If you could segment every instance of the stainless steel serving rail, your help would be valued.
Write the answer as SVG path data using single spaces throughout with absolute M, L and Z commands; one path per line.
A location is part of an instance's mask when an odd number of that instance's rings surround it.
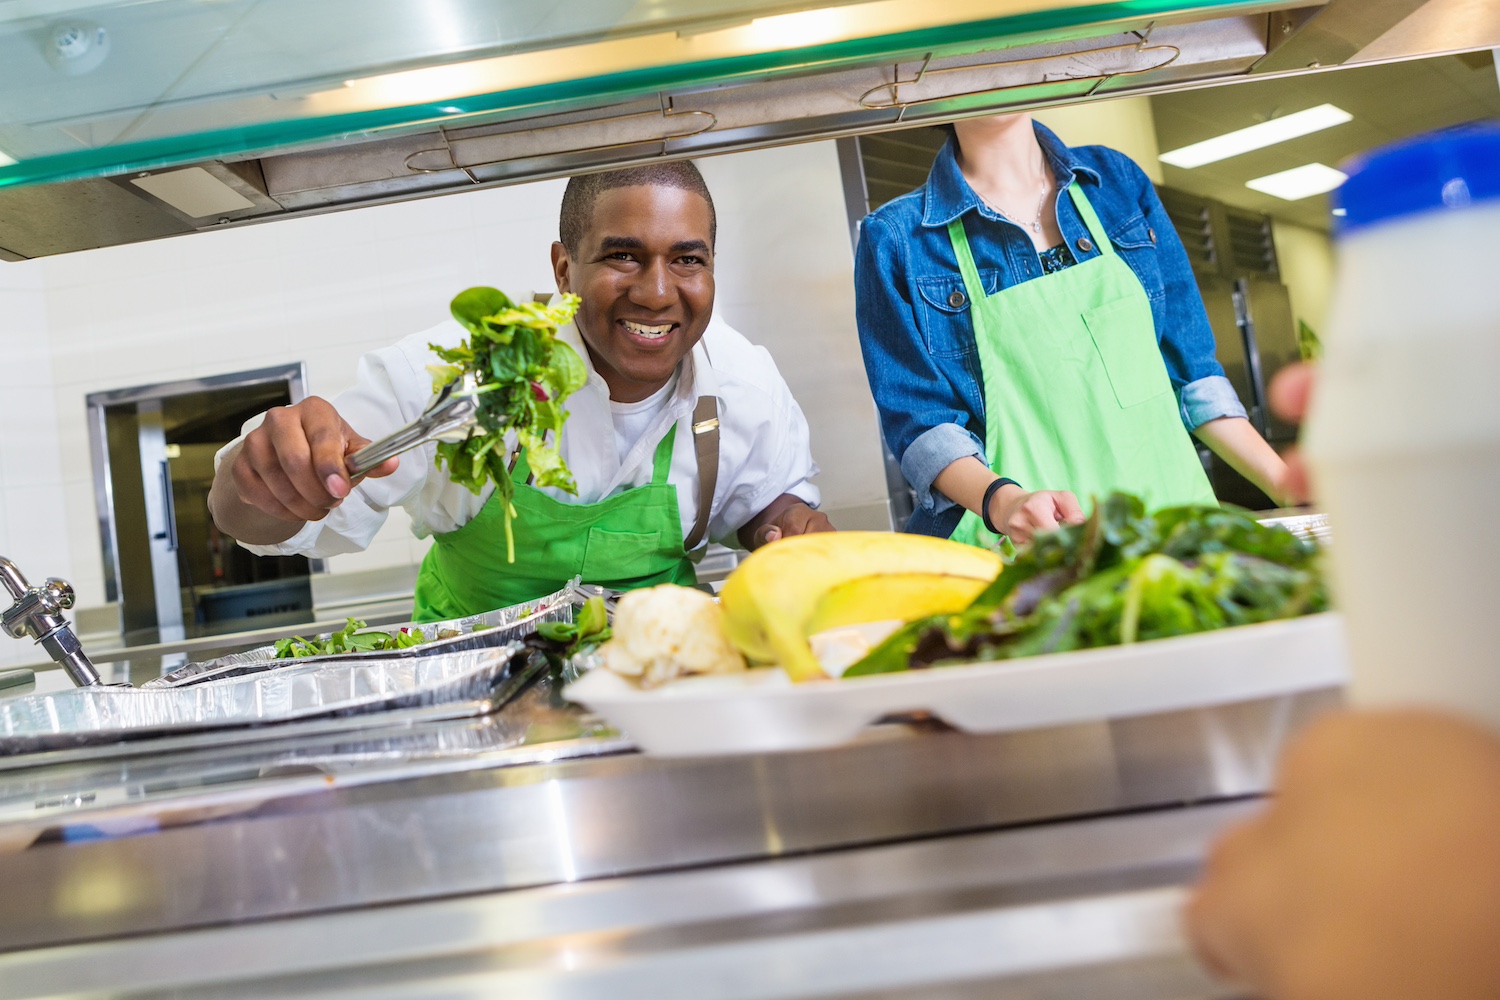
M 0 955 L 0 998 L 65 995 L 90 997 L 477 998 L 505 997 L 634 1000 L 756 1000 L 776 997 L 1151 1000 L 1231 996 L 1192 962 L 1176 922 L 1184 891 L 1209 836 L 1250 807 L 1236 803 L 966 835 L 757 862 L 642 875 Z
M 1021 733 L 973 736 L 922 723 L 880 725 L 854 745 L 807 753 L 660 760 L 642 755 L 540 686 L 494 718 L 432 722 L 402 717 L 356 730 L 291 728 L 283 741 L 240 746 L 196 740 L 47 755 L 0 775 L 0 995 L 347 996 L 725 997 L 1212 996 L 1176 933 L 1175 908 L 1209 835 L 1267 787 L 1272 760 L 1287 735 L 1339 698 L 1333 691 Z

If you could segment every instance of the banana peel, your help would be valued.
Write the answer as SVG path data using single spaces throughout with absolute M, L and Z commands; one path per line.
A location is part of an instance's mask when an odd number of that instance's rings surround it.
M 922 577 L 940 593 L 923 599 L 923 603 L 943 603 L 955 611 L 967 606 L 968 601 L 951 608 L 956 589 L 948 577 L 972 581 L 975 595 L 997 576 L 1003 566 L 999 556 L 987 550 L 929 536 L 898 533 L 853 531 L 817 533 L 788 537 L 756 550 L 729 576 L 719 595 L 730 640 L 754 663 L 779 663 L 795 682 L 826 677 L 808 642 L 809 626 L 822 609 L 825 617 L 863 615 L 864 622 L 894 617 L 906 620 L 921 616 L 920 608 L 889 613 L 903 594 L 910 598 L 924 581 L 893 582 L 884 586 L 868 581 L 836 596 L 827 610 L 820 607 L 835 588 L 871 577 Z M 864 613 L 846 603 L 862 595 L 876 605 Z

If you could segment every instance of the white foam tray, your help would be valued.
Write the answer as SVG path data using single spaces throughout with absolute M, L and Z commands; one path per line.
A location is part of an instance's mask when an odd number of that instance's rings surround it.
M 721 755 L 819 748 L 844 743 L 884 715 L 928 711 L 958 729 L 979 733 L 1019 730 L 1209 706 L 1341 685 L 1347 681 L 1347 658 L 1342 623 L 1337 613 L 1323 614 L 1128 645 L 1017 659 L 795 685 L 778 669 L 758 669 L 737 674 L 688 677 L 648 691 L 604 669 L 596 669 L 566 687 L 565 696 L 596 712 L 628 734 L 642 751 L 659 756 Z

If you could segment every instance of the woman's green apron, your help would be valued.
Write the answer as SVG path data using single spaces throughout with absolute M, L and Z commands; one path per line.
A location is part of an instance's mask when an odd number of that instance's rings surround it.
M 986 449 L 990 468 L 1029 489 L 1073 491 L 1087 511 L 1094 499 L 1119 489 L 1141 495 L 1149 509 L 1187 503 L 1217 503 L 1190 436 L 1185 430 L 1157 339 L 1149 301 L 1140 280 L 1116 252 L 1083 192 L 1075 182 L 1068 189 L 1101 255 L 985 295 L 960 217 L 949 223 L 949 233 L 967 291 L 981 371 L 986 415 Z M 992 545 L 997 539 L 974 513 L 966 512 L 951 538 L 968 543 Z
M 512 474 L 516 481 L 515 562 L 507 563 L 502 506 L 498 493 L 489 500 L 474 519 L 453 532 L 436 535 L 416 581 L 414 620 L 421 622 L 452 619 L 530 601 L 560 589 L 574 577 L 612 589 L 625 590 L 665 583 L 696 584 L 695 568 L 687 553 L 703 536 L 717 476 L 717 416 L 704 420 L 705 405 L 716 415 L 716 399 L 701 400 L 693 426 L 698 450 L 700 488 L 698 521 L 686 542 L 683 537 L 677 490 L 668 480 L 677 427 L 675 423 L 656 448 L 651 483 L 626 490 L 593 504 L 564 504 L 526 482 L 530 471 L 523 451 Z

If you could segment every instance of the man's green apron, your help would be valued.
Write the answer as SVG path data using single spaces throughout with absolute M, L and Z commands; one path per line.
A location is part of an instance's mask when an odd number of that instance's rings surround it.
M 718 467 L 717 400 L 707 396 L 700 400 L 693 421 L 700 480 L 698 520 L 686 541 L 683 537 L 677 490 L 668 480 L 677 427 L 675 423 L 656 448 L 651 483 L 626 490 L 593 504 L 565 504 L 527 483 L 530 470 L 523 450 L 515 466 L 515 562 L 507 563 L 502 501 L 496 493 L 474 519 L 452 532 L 436 535 L 416 581 L 414 620 L 420 622 L 453 619 L 530 601 L 558 590 L 574 577 L 612 589 L 627 590 L 664 583 L 696 584 L 695 566 L 687 554 L 705 534 Z
M 1149 301 L 1140 280 L 1116 252 L 1084 193 L 1075 182 L 1068 189 L 1101 255 L 985 295 L 960 217 L 949 223 L 949 232 L 970 301 L 970 311 L 981 368 L 986 417 L 986 448 L 990 468 L 1032 490 L 1073 491 L 1087 511 L 1092 501 L 1118 489 L 1142 496 L 1148 509 L 1188 503 L 1218 503 L 1185 427 L 1157 340 Z M 992 545 L 997 539 L 974 513 L 966 512 L 951 538 L 971 544 Z

